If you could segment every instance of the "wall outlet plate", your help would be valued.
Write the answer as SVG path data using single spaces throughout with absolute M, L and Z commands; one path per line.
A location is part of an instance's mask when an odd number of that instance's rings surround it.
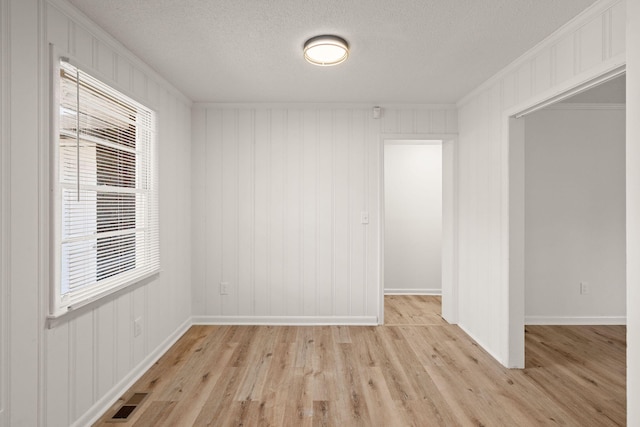
M 590 291 L 589 284 L 588 282 L 581 282 L 580 285 L 580 294 L 582 295 L 589 294 Z
M 143 318 L 139 317 L 134 320 L 134 337 L 137 337 L 142 334 L 143 327 L 142 326 L 142 319 Z
M 361 213 L 361 224 L 368 224 L 369 222 L 369 213 L 364 211 L 362 212 Z
M 227 282 L 221 282 L 220 285 L 220 295 L 228 295 L 229 293 L 229 283 Z

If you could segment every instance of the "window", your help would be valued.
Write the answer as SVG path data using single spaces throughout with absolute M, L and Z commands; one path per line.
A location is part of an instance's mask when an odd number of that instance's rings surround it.
M 158 188 L 156 176 L 155 133 L 155 115 L 151 110 L 109 86 L 65 60 L 59 60 L 56 103 L 57 122 L 55 152 L 53 201 L 55 240 L 53 269 L 55 286 L 52 314 L 56 316 L 159 272 Z

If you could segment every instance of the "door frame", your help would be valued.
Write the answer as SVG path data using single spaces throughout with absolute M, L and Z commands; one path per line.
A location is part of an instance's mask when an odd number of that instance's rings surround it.
M 457 134 L 383 134 L 380 139 L 379 149 L 380 163 L 379 201 L 380 223 L 379 227 L 380 281 L 378 300 L 378 325 L 384 324 L 384 260 L 385 210 L 384 177 L 384 147 L 388 144 L 401 141 L 408 144 L 428 143 L 434 141 L 439 141 L 442 146 L 442 317 L 453 325 L 458 323 L 458 245 L 457 239 L 458 217 L 458 188 L 457 181 L 458 165 Z
M 524 130 L 524 120 L 520 120 L 522 117 L 625 74 L 627 64 L 613 64 L 615 65 L 602 67 L 587 75 L 581 75 L 562 84 L 551 93 L 546 93 L 504 111 L 502 117 L 503 135 L 506 135 L 507 167 L 507 196 L 503 206 L 506 216 L 503 226 L 507 228 L 507 246 L 506 257 L 502 261 L 508 272 L 508 336 L 506 366 L 510 368 L 524 368 L 525 360 L 525 310 L 524 299 L 525 291 L 524 228 L 525 224 L 524 189 L 524 145 L 525 141 Z

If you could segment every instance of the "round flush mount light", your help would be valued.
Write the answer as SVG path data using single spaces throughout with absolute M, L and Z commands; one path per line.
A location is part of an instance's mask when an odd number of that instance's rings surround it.
M 320 66 L 330 66 L 339 64 L 343 62 L 348 58 L 349 52 L 349 47 L 347 42 L 343 39 L 337 36 L 331 35 L 324 35 L 314 37 L 306 41 L 304 45 L 304 57 L 309 63 Z

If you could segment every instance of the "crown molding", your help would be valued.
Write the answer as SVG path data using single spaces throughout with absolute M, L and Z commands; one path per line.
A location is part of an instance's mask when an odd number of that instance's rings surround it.
M 110 34 L 104 30 L 87 16 L 66 0 L 46 0 L 46 3 L 55 8 L 81 26 L 94 36 L 128 61 L 158 83 L 181 101 L 188 107 L 192 107 L 193 101 L 185 95 L 171 83 L 138 57 Z
M 559 41 L 564 37 L 575 32 L 594 18 L 602 14 L 609 9 L 626 0 L 600 0 L 590 6 L 540 42 L 517 58 L 459 100 L 455 103 L 458 107 L 462 107 L 472 99 L 498 82 L 509 74 L 516 71 L 523 65 L 545 49 Z
M 284 102 L 264 103 L 253 103 L 249 102 L 243 103 L 227 103 L 205 102 L 193 102 L 192 109 L 289 109 L 317 109 L 321 110 L 336 109 L 359 109 L 368 110 L 374 107 L 391 110 L 408 110 L 429 111 L 438 110 L 442 111 L 457 110 L 456 104 L 424 104 L 364 103 L 288 103 Z

